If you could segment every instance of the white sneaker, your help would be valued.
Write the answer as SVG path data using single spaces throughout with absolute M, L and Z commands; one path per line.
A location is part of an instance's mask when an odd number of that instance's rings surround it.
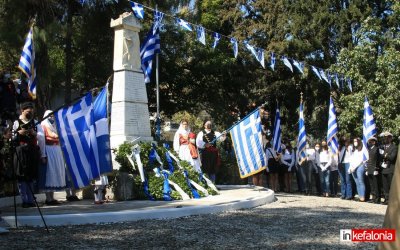
M 5 229 L 7 228 L 0 227 L 0 234 L 4 234 L 9 233 L 9 230 Z

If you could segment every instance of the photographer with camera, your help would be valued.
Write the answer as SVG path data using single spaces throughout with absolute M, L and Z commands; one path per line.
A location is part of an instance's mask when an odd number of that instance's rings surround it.
M 34 207 L 34 199 L 33 192 L 34 188 L 33 184 L 37 177 L 39 162 L 41 156 L 38 144 L 37 133 L 43 133 L 41 126 L 35 126 L 36 123 L 34 119 L 34 108 L 32 103 L 27 102 L 20 105 L 21 110 L 21 114 L 18 119 L 14 122 L 13 129 L 14 133 L 13 138 L 13 145 L 15 149 L 15 152 L 13 160 L 15 169 L 16 178 L 18 182 L 18 186 L 22 201 L 22 207 L 26 208 L 29 207 Z M 39 143 L 43 143 L 43 141 L 39 141 Z

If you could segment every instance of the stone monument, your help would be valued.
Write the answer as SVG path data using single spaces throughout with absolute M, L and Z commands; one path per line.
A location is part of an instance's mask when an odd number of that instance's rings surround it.
M 131 141 L 139 137 L 141 141 L 152 141 L 149 116 L 147 93 L 140 61 L 140 49 L 139 32 L 142 26 L 132 13 L 125 12 L 116 19 L 112 19 L 110 26 L 115 29 L 113 72 L 114 70 L 111 115 L 110 142 L 112 148 L 116 148 L 125 141 Z

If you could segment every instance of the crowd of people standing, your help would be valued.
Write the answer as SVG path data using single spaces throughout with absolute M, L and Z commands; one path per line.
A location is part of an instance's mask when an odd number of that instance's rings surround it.
M 61 203 L 54 198 L 54 191 L 66 190 L 66 200 L 71 201 L 79 201 L 68 174 L 62 154 L 52 111 L 46 111 L 41 122 L 38 122 L 35 118 L 36 115 L 33 100 L 27 91 L 28 87 L 26 82 L 15 79 L 8 73 L 2 73 L 0 76 L 0 190 L 0 196 L 20 194 L 22 201 L 22 207 L 26 208 L 35 206 L 34 201 L 34 194 L 38 192 L 44 192 L 46 195 L 45 205 L 58 205 Z M 12 188 L 16 181 L 18 189 Z
M 333 154 L 329 148 L 326 141 L 316 142 L 313 148 L 308 142 L 306 145 L 306 159 L 301 162 L 298 161 L 297 150 L 293 149 L 290 142 L 284 140 L 282 143 L 281 152 L 276 152 L 267 138 L 265 150 L 268 160 L 268 167 L 266 172 L 267 178 L 267 186 L 271 189 L 277 192 L 292 192 L 291 182 L 292 175 L 295 173 L 298 187 L 297 191 L 306 195 L 315 195 L 327 197 L 337 197 L 348 200 L 357 200 L 361 202 L 367 201 L 377 203 L 387 204 L 389 200 L 389 193 L 397 157 L 397 147 L 393 142 L 393 135 L 389 132 L 385 132 L 379 135 L 380 140 L 376 137 L 369 138 L 368 143 L 368 151 L 369 159 L 365 161 L 363 155 L 363 144 L 360 138 L 356 138 L 352 139 L 344 137 L 340 138 L 339 143 L 339 150 L 338 154 Z M 357 193 L 358 198 L 354 198 Z

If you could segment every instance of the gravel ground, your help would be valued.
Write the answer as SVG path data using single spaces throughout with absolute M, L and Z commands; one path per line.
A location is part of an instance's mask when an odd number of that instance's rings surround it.
M 276 194 L 277 201 L 257 208 L 223 213 L 188 217 L 168 220 L 149 220 L 125 223 L 96 225 L 53 227 L 48 234 L 43 228 L 25 228 L 11 229 L 10 233 L 0 236 L 0 249 L 19 249 L 180 249 L 355 249 L 372 249 L 377 245 L 372 243 L 344 243 L 339 241 L 339 230 L 355 228 L 378 228 L 382 226 L 387 206 L 351 201 L 346 201 L 335 198 L 328 198 L 287 194 Z

